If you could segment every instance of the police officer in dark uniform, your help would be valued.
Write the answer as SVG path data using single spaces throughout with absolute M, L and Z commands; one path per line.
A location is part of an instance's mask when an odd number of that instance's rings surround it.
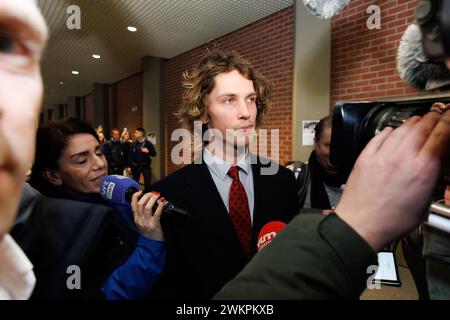
M 151 181 L 151 157 L 156 156 L 156 151 L 154 145 L 150 141 L 146 139 L 145 135 L 145 131 L 142 127 L 138 127 L 134 133 L 135 140 L 132 144 L 130 154 L 130 159 L 129 163 L 131 168 L 131 172 L 133 179 L 139 182 L 140 175 L 142 174 L 144 178 L 144 184 L 146 192 L 149 192 Z
M 107 160 L 108 164 L 108 175 L 114 174 L 123 175 L 128 159 L 128 149 L 120 139 L 120 133 L 118 129 L 114 128 L 111 132 L 111 139 L 104 143 L 102 147 L 102 150 Z

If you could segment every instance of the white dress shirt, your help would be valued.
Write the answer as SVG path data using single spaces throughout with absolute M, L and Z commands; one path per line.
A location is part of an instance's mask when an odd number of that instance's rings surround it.
M 205 147 L 203 151 L 203 159 L 208 168 L 219 193 L 228 212 L 229 212 L 229 193 L 233 179 L 228 175 L 228 171 L 233 165 L 214 155 Z M 239 170 L 239 178 L 244 187 L 247 194 L 249 208 L 251 220 L 253 224 L 254 196 L 253 174 L 248 151 L 245 156 L 236 164 L 242 170 Z
M 14 240 L 8 233 L 0 239 L 0 300 L 25 300 L 30 297 L 35 285 L 36 279 L 33 270 L 33 266 L 25 254 Z

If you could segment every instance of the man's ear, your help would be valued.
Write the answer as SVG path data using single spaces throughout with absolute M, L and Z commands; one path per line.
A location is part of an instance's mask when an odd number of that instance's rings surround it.
M 55 186 L 59 186 L 62 185 L 62 180 L 60 175 L 56 170 L 50 169 L 44 169 L 42 173 L 45 179 Z

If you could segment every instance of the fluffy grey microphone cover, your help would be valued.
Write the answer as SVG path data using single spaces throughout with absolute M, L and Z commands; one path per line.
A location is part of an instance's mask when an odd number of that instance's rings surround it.
M 308 10 L 310 12 L 314 15 L 323 19 L 328 19 L 336 15 L 347 6 L 350 0 L 303 0 L 304 4 Z
M 427 90 L 439 87 L 436 83 L 443 83 L 450 80 L 450 73 L 444 64 L 439 64 L 429 61 L 424 54 L 421 41 L 422 37 L 419 25 L 411 24 L 406 30 L 401 39 L 397 55 L 397 69 L 402 79 L 409 85 L 420 90 Z

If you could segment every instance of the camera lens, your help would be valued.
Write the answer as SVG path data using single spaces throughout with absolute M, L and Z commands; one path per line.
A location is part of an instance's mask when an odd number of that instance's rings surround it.
M 403 124 L 409 118 L 416 115 L 421 116 L 428 112 L 433 102 L 421 100 L 423 101 L 410 102 L 348 103 L 343 103 L 337 104 L 334 110 L 330 154 L 330 160 L 334 165 L 344 168 L 351 168 L 361 152 L 370 140 L 377 134 L 387 127 L 397 128 Z

